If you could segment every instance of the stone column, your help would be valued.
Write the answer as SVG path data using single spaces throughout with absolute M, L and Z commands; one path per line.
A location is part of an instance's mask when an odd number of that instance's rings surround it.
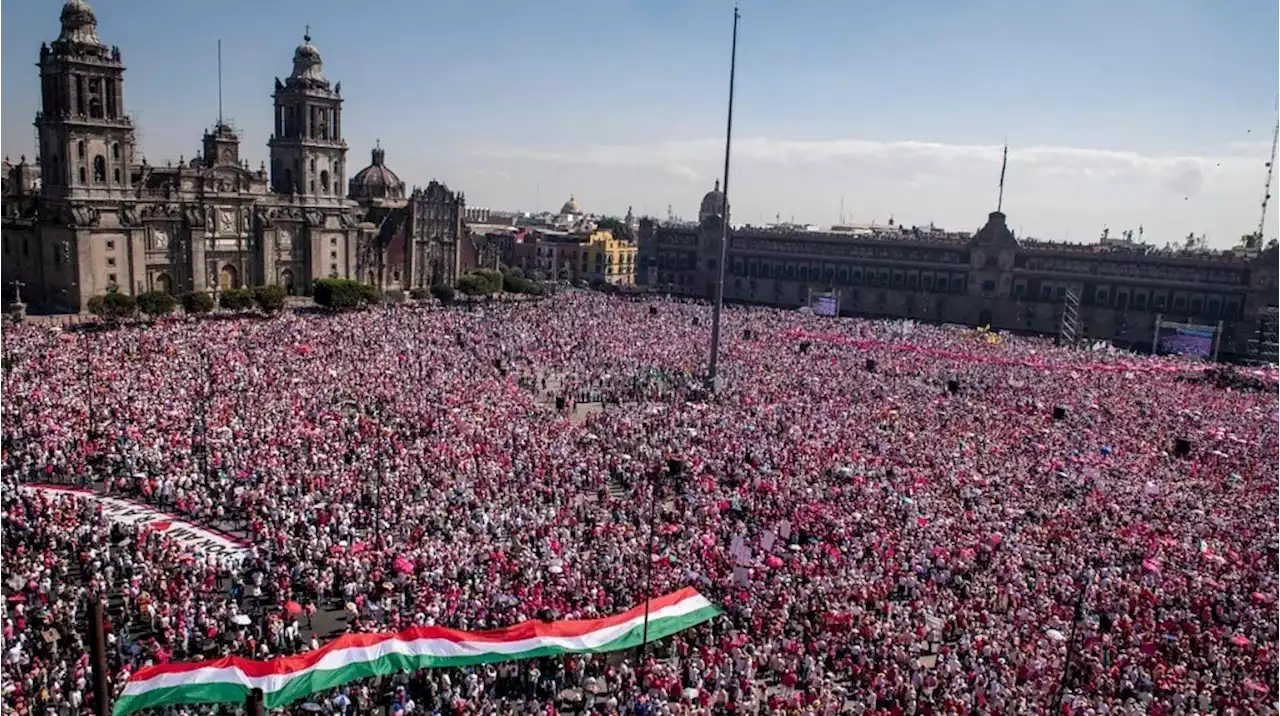
M 205 256 L 205 242 L 202 236 L 203 230 L 197 229 L 188 232 L 183 240 L 187 241 L 190 249 L 190 269 L 193 280 L 192 291 L 205 291 L 209 289 L 208 280 L 208 269 Z

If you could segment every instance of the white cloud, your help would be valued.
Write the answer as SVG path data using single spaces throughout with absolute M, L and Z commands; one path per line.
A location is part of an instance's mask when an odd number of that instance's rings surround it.
M 1256 227 L 1265 174 L 1265 153 L 1250 147 L 1231 145 L 1212 155 L 1180 154 L 1156 155 L 1120 150 L 1039 145 L 1009 148 L 1005 206 L 1011 222 L 1030 235 L 1059 239 L 1090 240 L 1106 226 L 1115 231 L 1145 225 L 1147 237 L 1158 243 L 1183 237 L 1190 231 L 1207 234 L 1214 245 L 1226 246 Z M 850 139 L 812 141 L 743 137 L 733 142 L 733 202 L 743 222 L 780 214 L 815 223 L 834 223 L 843 203 L 849 220 L 881 220 L 894 213 L 902 221 L 975 229 L 995 202 L 1003 146 L 912 141 L 884 142 Z M 481 162 L 498 160 L 531 176 L 553 172 L 565 186 L 597 187 L 599 204 L 671 204 L 691 215 L 701 194 L 722 170 L 724 139 L 710 138 L 652 143 L 548 148 L 487 146 L 473 149 L 471 159 Z M 590 192 L 578 192 L 584 203 Z

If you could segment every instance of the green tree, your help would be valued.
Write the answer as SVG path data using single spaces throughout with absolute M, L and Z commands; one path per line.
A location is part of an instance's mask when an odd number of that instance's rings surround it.
M 410 290 L 410 297 L 415 300 L 422 300 L 431 296 L 432 294 L 430 290 L 420 287 L 415 287 Z
M 253 291 L 253 300 L 264 313 L 273 314 L 283 310 L 285 303 L 286 296 L 283 287 L 276 285 L 257 286 Z
M 615 217 L 604 217 L 596 222 L 596 226 L 598 230 L 607 230 L 611 231 L 614 238 L 622 240 L 629 240 L 633 239 L 631 228 L 625 224 L 622 220 Z
M 222 291 L 219 295 L 219 304 L 223 309 L 234 312 L 238 312 L 248 310 L 254 306 L 254 297 L 252 291 L 245 289 L 237 289 L 233 288 Z
M 318 305 L 333 311 L 341 311 L 350 310 L 377 303 L 379 299 L 378 293 L 375 287 L 352 280 L 336 278 L 317 280 L 314 285 L 313 298 Z
M 192 315 L 208 314 L 214 309 L 215 305 L 213 297 L 207 292 L 198 291 L 185 294 L 182 297 L 182 304 L 185 312 Z
M 443 305 L 450 305 L 455 301 L 456 297 L 454 289 L 446 283 L 435 283 L 430 290 L 430 294 L 438 300 Z
M 473 273 L 468 273 L 460 277 L 457 283 L 457 290 L 469 296 L 481 295 L 490 293 L 488 282 L 482 277 Z
M 150 316 L 155 317 L 172 314 L 177 302 L 174 297 L 163 291 L 152 291 L 141 294 L 137 297 L 137 306 L 144 313 Z
M 503 285 L 503 275 L 500 271 L 489 268 L 480 268 L 473 271 L 473 274 L 481 278 L 488 290 L 484 293 L 496 293 L 502 291 Z
M 137 301 L 133 296 L 120 293 L 115 289 L 104 295 L 92 297 L 88 304 L 88 310 L 93 314 L 98 316 L 108 322 L 115 323 L 125 318 L 133 317 L 137 312 Z
M 542 290 L 541 285 L 533 281 L 523 277 L 512 274 L 508 274 L 504 276 L 503 290 L 510 293 L 536 295 L 541 294 Z

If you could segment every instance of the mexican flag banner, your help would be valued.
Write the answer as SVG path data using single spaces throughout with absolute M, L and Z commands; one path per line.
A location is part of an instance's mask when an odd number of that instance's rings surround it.
M 641 644 L 646 605 L 642 604 L 624 613 L 601 619 L 548 622 L 527 621 L 508 628 L 479 632 L 466 632 L 438 627 L 414 627 L 395 633 L 351 634 L 339 638 L 318 650 L 263 662 L 231 656 L 216 660 L 164 664 L 142 668 L 129 679 L 113 710 L 113 716 L 123 716 L 143 709 L 176 704 L 219 703 L 242 703 L 253 688 L 262 688 L 265 708 L 275 708 L 357 679 L 429 668 L 457 667 L 570 653 L 597 653 L 624 650 Z M 708 621 L 721 611 L 692 587 L 649 601 L 648 641 L 652 642 Z

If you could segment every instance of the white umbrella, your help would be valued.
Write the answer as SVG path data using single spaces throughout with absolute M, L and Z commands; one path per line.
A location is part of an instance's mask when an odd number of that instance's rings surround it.
M 251 624 L 251 618 L 245 614 L 238 614 L 233 616 L 230 621 L 234 624 L 241 626 L 246 626 Z

